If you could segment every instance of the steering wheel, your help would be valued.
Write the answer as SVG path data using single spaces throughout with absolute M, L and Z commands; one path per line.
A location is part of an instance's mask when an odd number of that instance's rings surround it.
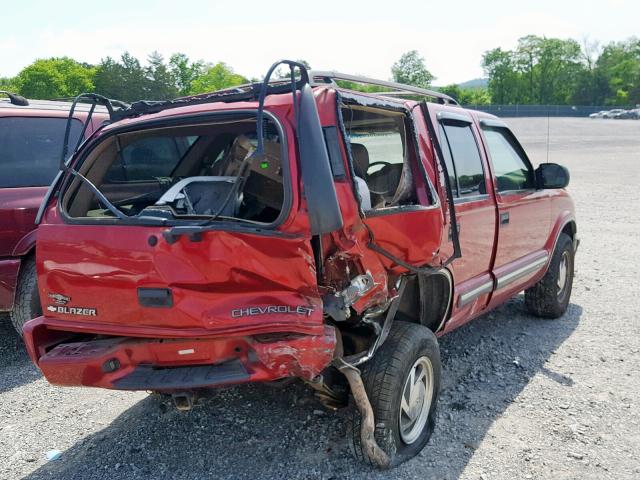
M 389 192 L 385 191 L 380 191 L 376 190 L 370 182 L 378 173 L 383 172 L 386 167 L 393 165 L 393 163 L 386 161 L 377 161 L 369 164 L 369 166 L 367 169 L 367 174 L 369 179 L 367 182 L 371 193 L 384 197 L 389 196 Z M 383 167 L 373 172 L 370 176 L 368 172 L 371 168 L 378 166 Z
M 370 163 L 367 169 L 367 174 L 372 167 L 377 166 L 382 166 L 383 168 L 387 166 L 391 165 L 391 162 L 383 161 L 378 161 Z M 378 170 L 379 171 L 383 169 Z

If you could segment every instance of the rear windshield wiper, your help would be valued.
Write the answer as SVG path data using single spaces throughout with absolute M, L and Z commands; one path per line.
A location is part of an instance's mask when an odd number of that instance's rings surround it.
M 112 203 L 105 196 L 90 180 L 80 173 L 72 168 L 64 164 L 63 170 L 69 173 L 80 180 L 83 183 L 90 189 L 107 210 L 108 210 L 116 217 L 121 220 L 130 218 L 120 210 Z
M 258 98 L 258 107 L 256 115 L 256 136 L 257 144 L 255 150 L 246 155 L 238 169 L 235 180 L 232 187 L 215 213 L 199 226 L 204 227 L 212 225 L 216 219 L 221 218 L 227 220 L 236 220 L 245 223 L 263 225 L 261 222 L 255 222 L 250 220 L 233 217 L 224 217 L 222 213 L 231 200 L 237 196 L 242 190 L 249 174 L 251 165 L 253 161 L 264 156 L 264 118 L 265 102 L 270 79 L 277 67 L 282 64 L 288 65 L 290 70 L 290 83 L 291 93 L 293 97 L 293 110 L 296 126 L 299 122 L 299 100 L 297 96 L 298 83 L 295 74 L 295 68 L 298 67 L 306 82 L 309 81 L 306 67 L 300 63 L 287 60 L 282 60 L 273 64 L 267 72 L 263 80 Z
M 131 202 L 138 202 L 142 200 L 153 199 L 157 200 L 161 195 L 164 191 L 161 189 L 157 189 L 152 191 L 130 197 L 117 201 L 113 204 L 116 206 L 121 206 L 126 205 Z
M 142 216 L 130 217 L 120 210 L 110 201 L 106 197 L 89 179 L 72 168 L 66 165 L 62 170 L 68 172 L 87 186 L 96 196 L 101 204 L 112 214 L 121 221 L 128 223 L 159 225 L 163 225 L 166 223 L 166 219 L 157 217 L 147 216 Z

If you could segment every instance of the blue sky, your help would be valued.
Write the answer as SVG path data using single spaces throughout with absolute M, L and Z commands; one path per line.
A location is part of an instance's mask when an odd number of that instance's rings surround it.
M 404 51 L 416 49 L 422 54 L 438 85 L 465 81 L 482 75 L 480 64 L 482 52 L 494 47 L 513 48 L 518 38 L 529 33 L 581 40 L 586 37 L 605 43 L 640 34 L 640 0 L 540 0 L 532 2 L 510 0 L 406 1 L 391 2 L 323 0 L 319 2 L 241 1 L 175 1 L 115 0 L 100 2 L 22 0 L 3 7 L 0 34 L 0 76 L 12 76 L 36 58 L 67 55 L 79 60 L 93 63 L 108 55 L 119 56 L 125 49 L 142 59 L 155 49 L 166 56 L 179 50 L 194 58 L 213 62 L 224 61 L 244 76 L 261 76 L 274 60 L 281 58 L 304 58 L 316 69 L 331 69 L 383 78 L 389 78 L 391 65 Z

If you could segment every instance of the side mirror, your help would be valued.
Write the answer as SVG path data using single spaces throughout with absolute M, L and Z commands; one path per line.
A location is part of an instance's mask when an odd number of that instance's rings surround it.
M 564 188 L 569 184 L 570 176 L 568 169 L 566 167 L 553 163 L 544 163 L 539 165 L 535 172 L 536 176 L 536 186 L 540 189 L 557 189 Z

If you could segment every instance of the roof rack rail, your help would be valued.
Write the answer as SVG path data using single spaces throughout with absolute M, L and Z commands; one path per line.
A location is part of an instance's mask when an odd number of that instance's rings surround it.
M 447 104 L 458 105 L 457 101 L 448 95 L 436 91 L 389 81 L 379 80 L 361 76 L 353 75 L 332 71 L 321 71 L 311 70 L 309 74 L 312 86 L 318 86 L 330 84 L 338 86 L 337 81 L 346 81 L 368 85 L 372 85 L 389 88 L 396 91 L 390 92 L 375 92 L 376 94 L 389 96 L 418 95 L 429 97 L 438 100 L 438 103 Z
M 138 101 L 131 103 L 128 108 L 114 112 L 114 121 L 120 120 L 124 118 L 131 118 L 143 115 L 161 112 L 168 109 L 201 104 L 214 103 L 231 103 L 241 101 L 251 101 L 259 99 L 264 82 L 260 81 L 209 92 L 167 100 L 159 101 Z M 284 79 L 270 80 L 266 85 L 266 95 L 274 94 L 291 93 L 291 80 Z M 302 84 L 301 79 L 294 81 L 298 90 Z

